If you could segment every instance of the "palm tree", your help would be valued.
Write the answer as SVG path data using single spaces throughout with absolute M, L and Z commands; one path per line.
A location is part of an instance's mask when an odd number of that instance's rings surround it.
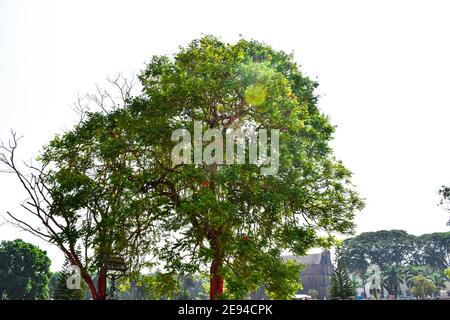
M 445 276 L 442 274 L 438 272 L 435 272 L 428 276 L 428 277 L 435 285 L 438 289 L 445 288 Z
M 382 271 L 382 283 L 384 288 L 388 291 L 389 295 L 394 295 L 396 299 L 400 290 L 400 285 L 405 283 L 407 272 L 405 268 L 400 265 L 396 264 L 392 264 L 387 267 L 386 270 Z
M 407 267 L 406 274 L 406 283 L 409 289 L 411 286 L 411 282 L 413 277 L 418 276 L 426 276 L 426 271 L 424 267 L 416 265 L 409 265 L 411 266 Z

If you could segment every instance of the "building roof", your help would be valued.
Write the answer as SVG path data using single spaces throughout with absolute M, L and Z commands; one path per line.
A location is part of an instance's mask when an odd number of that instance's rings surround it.
M 287 255 L 282 257 L 284 261 L 293 260 L 300 264 L 308 265 L 319 264 L 321 263 L 322 255 L 322 253 L 315 253 L 313 254 L 309 254 L 305 256 L 300 257 L 292 255 Z

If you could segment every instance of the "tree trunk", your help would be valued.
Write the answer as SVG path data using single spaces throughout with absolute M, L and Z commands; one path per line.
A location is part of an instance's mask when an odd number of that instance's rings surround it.
M 87 273 L 82 271 L 82 277 L 84 281 L 85 281 L 88 286 L 93 300 L 99 300 L 96 288 L 95 287 L 94 283 L 91 278 Z
M 208 233 L 209 242 L 214 253 L 210 268 L 210 300 L 215 300 L 220 297 L 223 293 L 223 279 L 222 272 L 224 253 L 220 239 L 222 229 L 216 230 L 210 229 Z
M 223 294 L 223 277 L 221 273 L 222 264 L 218 259 L 214 259 L 211 264 L 210 271 L 210 300 L 216 300 L 219 296 Z
M 72 265 L 77 266 L 80 270 L 81 276 L 88 286 L 93 300 L 103 300 L 105 299 L 100 299 L 97 288 L 96 288 L 92 279 L 90 275 L 84 270 L 80 260 L 75 251 L 73 248 L 70 251 L 66 249 L 63 245 L 59 245 L 60 248 L 64 253 Z M 105 275 L 105 280 L 106 280 L 106 273 Z M 105 281 L 105 285 L 106 285 L 106 281 Z
M 106 275 L 107 277 L 107 271 L 103 266 L 100 270 L 98 277 L 98 287 L 97 289 L 98 295 L 97 299 L 93 298 L 96 300 L 105 300 L 106 298 L 106 288 L 107 280 Z

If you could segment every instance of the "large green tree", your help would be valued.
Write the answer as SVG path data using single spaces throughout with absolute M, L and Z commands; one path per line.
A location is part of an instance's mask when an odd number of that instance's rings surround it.
M 50 241 L 57 244 L 71 261 L 80 264 L 74 248 L 81 241 L 96 254 L 90 259 L 103 280 L 95 289 L 87 266 L 82 266 L 82 274 L 95 298 L 105 298 L 105 275 L 101 258 L 104 253 L 137 253 L 157 257 L 167 272 L 195 273 L 208 266 L 210 277 L 210 298 L 240 298 L 264 284 L 270 296 L 289 299 L 297 291 L 299 266 L 286 263 L 280 258 L 284 249 L 303 256 L 311 247 L 332 245 L 335 233 L 348 234 L 354 230 L 354 213 L 364 206 L 350 181 L 351 173 L 333 154 L 329 145 L 335 129 L 317 106 L 316 83 L 302 74 L 292 56 L 255 41 L 240 40 L 235 44 L 227 44 L 209 35 L 192 42 L 172 57 L 155 56 L 141 74 L 142 94 L 134 98 L 126 96 L 122 105 L 111 110 L 85 113 L 75 128 L 56 138 L 47 146 L 41 159 L 45 167 L 43 183 L 52 197 L 44 210 L 35 207 L 43 202 L 33 201 L 30 210 L 44 225 L 53 216 L 57 224 L 50 226 Z M 279 150 L 270 148 L 268 164 L 261 147 L 258 152 L 260 162 L 251 162 L 248 143 L 236 148 L 224 148 L 218 139 L 239 128 L 258 130 L 266 129 L 271 148 L 279 138 Z M 171 135 L 179 128 L 185 136 L 194 134 L 195 129 L 215 129 L 213 136 L 203 135 L 193 141 L 199 147 L 193 156 L 186 145 L 183 149 L 184 163 L 174 163 L 172 155 L 178 142 Z M 210 155 L 215 161 L 209 163 L 197 160 Z M 13 162 L 4 157 L 5 163 L 14 170 Z M 241 162 L 237 156 L 242 150 L 245 156 Z M 265 141 L 260 130 L 259 143 Z M 23 226 L 30 227 L 26 221 L 20 220 Z M 102 106 L 103 95 L 97 101 Z M 227 162 L 221 162 L 221 153 Z
M 418 256 L 421 264 L 428 265 L 434 269 L 442 273 L 443 270 L 450 266 L 450 232 L 442 232 L 440 233 L 425 234 L 417 238 Z
M 359 274 L 364 274 L 369 266 L 376 263 L 382 270 L 393 264 L 400 265 L 412 264 L 416 262 L 416 237 L 402 230 L 380 230 L 382 231 L 360 233 L 362 234 L 345 240 L 341 249 L 342 256 L 345 260 L 350 270 Z
M 0 244 L 0 299 L 15 300 L 36 300 L 47 299 L 49 295 L 48 284 L 50 277 L 50 260 L 47 255 L 46 252 L 31 244 L 18 239 L 13 241 L 2 241 Z
M 364 205 L 350 183 L 351 172 L 334 158 L 329 143 L 333 137 L 334 128 L 317 106 L 316 83 L 302 74 L 292 56 L 255 41 L 240 40 L 235 44 L 226 44 L 216 38 L 208 36 L 194 41 L 170 58 L 165 56 L 154 57 L 140 76 L 144 93 L 130 105 L 130 117 L 136 121 L 133 127 L 139 141 L 156 159 L 143 168 L 138 179 L 145 175 L 150 179 L 143 187 L 165 201 L 166 205 L 159 213 L 159 228 L 167 236 L 157 255 L 164 261 L 167 269 L 194 271 L 205 264 L 209 264 L 210 280 L 210 298 L 214 299 L 223 295 L 223 277 L 229 285 L 224 294 L 228 297 L 241 297 L 264 282 L 267 291 L 284 292 L 277 297 L 291 297 L 296 288 L 292 280 L 299 267 L 283 263 L 281 256 L 282 250 L 289 250 L 298 255 L 304 255 L 310 247 L 330 245 L 333 233 L 352 233 L 354 212 Z M 279 156 L 279 168 L 275 175 L 261 175 L 261 165 L 249 163 L 249 147 L 245 144 L 246 162 L 232 165 L 222 163 L 220 156 L 211 164 L 195 161 L 196 155 L 188 155 L 183 165 L 173 165 L 171 155 L 173 148 L 180 141 L 172 141 L 171 134 L 177 129 L 186 129 L 190 134 L 194 134 L 195 121 L 200 122 L 203 129 L 216 129 L 218 134 L 224 137 L 233 129 L 244 128 L 279 130 L 279 152 L 271 156 Z M 225 159 L 236 160 L 236 150 L 213 144 L 216 139 L 205 135 L 200 146 L 206 155 L 222 154 Z M 319 231 L 330 236 L 324 238 L 319 235 Z

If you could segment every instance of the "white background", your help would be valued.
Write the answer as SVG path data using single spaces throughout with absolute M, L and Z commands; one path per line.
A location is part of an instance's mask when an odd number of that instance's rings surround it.
M 368 205 L 357 217 L 358 232 L 386 229 L 403 229 L 415 234 L 449 230 L 446 224 L 449 214 L 437 206 L 439 199 L 437 192 L 441 185 L 450 183 L 450 152 L 448 124 L 450 120 L 450 41 L 450 8 L 446 1 L 221 1 L 16 1 L 0 0 L 0 138 L 7 140 L 11 127 L 23 136 L 20 154 L 25 161 L 34 158 L 41 146 L 56 134 L 73 125 L 77 118 L 71 107 L 78 93 L 91 92 L 96 83 L 102 84 L 107 76 L 122 72 L 126 74 L 138 72 L 153 54 L 173 54 L 178 47 L 203 34 L 213 34 L 228 42 L 235 42 L 241 36 L 263 41 L 277 49 L 292 52 L 306 74 L 319 81 L 320 107 L 337 127 L 336 138 L 333 144 L 336 154 L 354 173 L 353 180 Z M 0 214 L 17 210 L 24 196 L 15 179 L 7 174 L 0 174 Z M 59 251 L 31 236 L 5 225 L 0 228 L 0 240 L 20 237 L 46 248 L 54 262 L 52 269 L 57 270 L 63 258 Z

